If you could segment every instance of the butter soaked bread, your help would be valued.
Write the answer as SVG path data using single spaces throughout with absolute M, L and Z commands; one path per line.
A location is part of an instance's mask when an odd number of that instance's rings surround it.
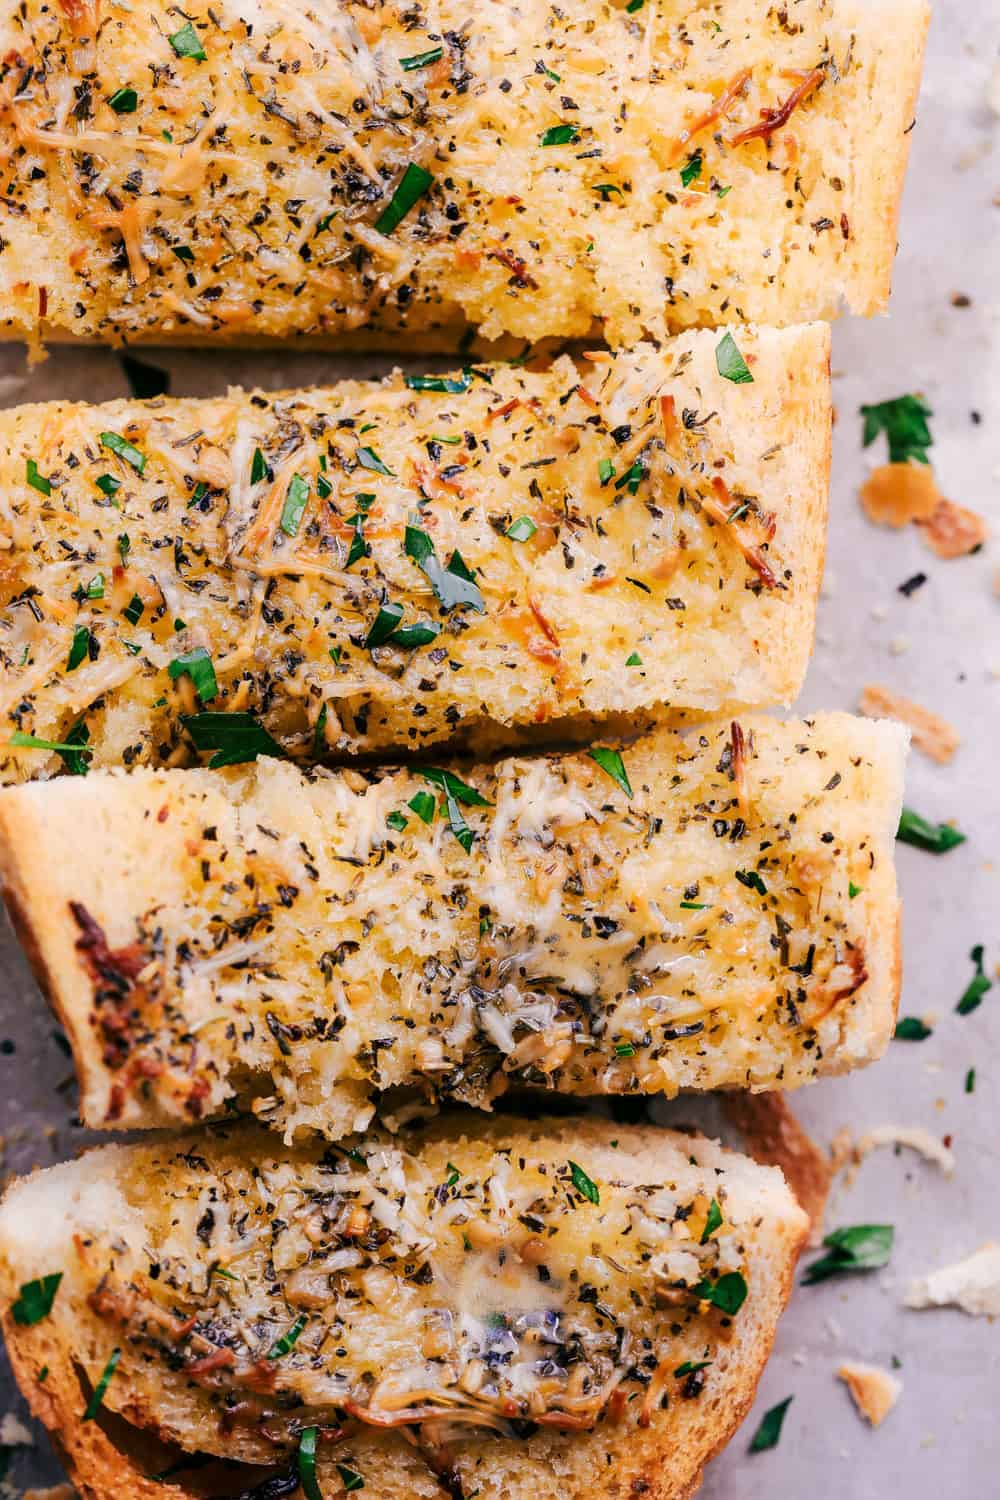
M 794 698 L 808 663 L 824 548 L 831 415 L 826 326 L 685 334 L 667 346 L 525 370 L 516 366 L 473 367 L 450 377 L 406 377 L 278 396 L 234 392 L 224 399 L 37 405 L 0 414 L 0 782 L 89 765 L 184 764 L 205 746 L 233 753 L 252 745 L 305 760 L 396 745 L 411 749 L 484 726 L 534 727 L 572 715 L 628 714 L 658 705 L 713 712 L 730 703 L 769 705 Z M 734 357 L 752 380 L 725 379 Z
M 586 1120 L 533 1124 L 510 1118 L 488 1123 L 464 1116 L 413 1134 L 360 1136 L 341 1148 L 283 1148 L 274 1136 L 247 1126 L 98 1150 L 13 1185 L 0 1209 L 0 1287 L 8 1347 L 22 1391 L 64 1451 L 83 1498 L 299 1493 L 330 1499 L 360 1485 L 377 1500 L 503 1497 L 522 1488 L 546 1500 L 590 1500 L 597 1472 L 608 1491 L 682 1500 L 697 1487 L 703 1466 L 743 1419 L 771 1345 L 807 1222 L 779 1173 L 693 1135 Z M 197 1463 L 214 1456 L 246 1467 L 214 1471 L 206 1492 Z M 201 1456 L 185 1472 L 183 1454 Z M 168 1485 L 148 1477 L 168 1469 Z
M 85 1121 L 96 1127 L 161 1125 L 251 1108 L 290 1138 L 301 1129 L 338 1137 L 367 1125 L 378 1100 L 451 1099 L 486 1108 L 513 1083 L 575 1094 L 665 1093 L 721 1087 L 788 1088 L 879 1056 L 892 1032 L 899 986 L 893 841 L 899 818 L 906 736 L 901 726 L 835 714 L 788 724 L 761 717 L 710 725 L 687 739 L 665 730 L 627 748 L 507 760 L 455 774 L 431 765 L 387 772 L 304 772 L 271 759 L 244 770 L 106 773 L 10 788 L 0 793 L 0 859 L 8 907 L 75 1052 Z
M 743 0 L 647 0 L 638 7 L 592 0 L 566 11 L 547 0 L 494 0 L 473 8 L 446 0 L 424 9 L 405 2 L 192 0 L 184 6 L 99 7 L 95 0 L 4 0 L 0 8 L 0 141 L 6 166 L 0 213 L 0 292 L 8 336 L 190 342 L 301 337 L 452 348 L 465 325 L 478 325 L 487 338 L 595 337 L 624 345 L 688 326 L 736 320 L 780 323 L 885 308 L 928 11 L 925 0 L 797 0 L 792 8 Z

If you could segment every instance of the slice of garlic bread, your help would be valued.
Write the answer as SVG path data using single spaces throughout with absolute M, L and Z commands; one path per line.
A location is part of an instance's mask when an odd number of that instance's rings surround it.
M 681 1500 L 696 1487 L 704 1465 L 744 1417 L 769 1350 L 808 1224 L 780 1174 L 696 1136 L 585 1119 L 542 1123 L 461 1116 L 410 1135 L 356 1137 L 341 1147 L 283 1148 L 274 1136 L 248 1125 L 99 1150 L 14 1184 L 0 1209 L 0 1288 L 8 1346 L 22 1390 L 64 1450 L 84 1500 L 151 1499 L 165 1491 L 146 1476 L 167 1467 L 153 1440 L 291 1477 L 260 1494 L 285 1495 L 304 1471 L 331 1500 L 359 1476 L 372 1500 L 535 1494 L 541 1500 L 592 1500 L 597 1473 L 604 1493 Z M 243 1469 L 224 1493 L 258 1493 Z M 183 1471 L 166 1494 L 190 1494 Z
M 7 336 L 196 342 L 293 338 L 452 348 L 465 327 L 523 340 L 604 335 L 615 345 L 731 318 L 777 323 L 885 308 L 928 11 L 926 0 L 796 0 L 793 8 L 744 0 L 647 0 L 631 6 L 595 0 L 560 10 L 548 0 L 494 0 L 477 8 L 446 0 L 423 12 L 400 0 L 190 0 L 180 12 L 157 6 L 99 7 L 95 0 L 3 0 L 0 4 L 0 148 L 6 167 L 0 210 L 0 297 Z
M 786 725 L 766 717 L 706 726 L 686 739 L 666 729 L 627 748 L 513 759 L 456 773 L 425 765 L 386 772 L 304 772 L 271 759 L 241 771 L 102 773 L 0 791 L 0 862 L 7 904 L 75 1051 L 85 1119 L 95 1127 L 163 1125 L 250 1107 L 291 1136 L 299 1127 L 339 1136 L 366 1125 L 379 1095 L 400 1088 L 486 1107 L 512 1083 L 578 1094 L 790 1087 L 876 1058 L 891 1035 L 899 984 L 893 841 L 899 817 L 906 735 L 901 726 L 835 714 Z
M 686 334 L 664 349 L 557 362 L 545 371 L 499 366 L 434 378 L 426 390 L 410 376 L 295 395 L 28 407 L 0 414 L 0 534 L 8 548 L 0 575 L 0 781 L 89 765 L 175 764 L 212 748 L 245 759 L 248 747 L 274 744 L 297 759 L 398 745 L 412 750 L 486 721 L 529 727 L 575 714 L 627 713 L 660 704 L 712 712 L 732 703 L 767 706 L 794 698 L 808 663 L 824 550 L 831 413 L 826 326 L 784 331 L 737 329 L 732 339 L 754 380 L 740 384 L 719 374 L 721 334 Z

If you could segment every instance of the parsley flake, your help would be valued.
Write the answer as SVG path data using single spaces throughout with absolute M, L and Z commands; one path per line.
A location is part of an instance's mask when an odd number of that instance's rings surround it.
M 261 756 L 283 757 L 285 752 L 253 715 L 245 712 L 206 711 L 195 715 L 182 716 L 181 721 L 198 751 L 216 751 L 208 763 L 210 769 L 250 762 Z
M 188 21 L 180 30 L 168 37 L 169 43 L 178 56 L 198 61 L 208 60 L 199 36 L 192 22 Z
M 168 665 L 168 673 L 173 681 L 184 675 L 189 677 L 196 693 L 203 702 L 209 702 L 217 696 L 218 686 L 214 668 L 209 652 L 205 648 L 199 647 L 173 659 Z
M 588 756 L 623 790 L 628 797 L 632 799 L 633 793 L 625 766 L 620 752 L 606 747 L 595 747 L 587 752 Z
M 100 443 L 107 448 L 132 467 L 142 476 L 148 459 L 127 440 L 119 434 L 108 431 L 100 433 Z
M 753 377 L 742 354 L 736 344 L 731 333 L 727 332 L 716 347 L 715 354 L 718 373 L 724 378 L 736 384 L 753 383 Z
M 407 166 L 393 193 L 392 198 L 375 223 L 374 228 L 379 234 L 390 235 L 430 187 L 433 180 L 432 174 L 412 161 Z
M 49 1316 L 63 1275 L 61 1271 L 39 1278 L 21 1285 L 18 1297 L 12 1305 L 11 1314 L 15 1322 L 20 1326 L 29 1327 L 37 1324 Z
M 986 993 L 992 988 L 992 982 L 987 976 L 984 969 L 984 948 L 982 944 L 977 944 L 971 949 L 970 958 L 975 967 L 975 971 L 956 1007 L 956 1012 L 964 1017 L 977 1009 Z
M 756 1453 L 772 1449 L 778 1445 L 786 1413 L 794 1397 L 790 1396 L 766 1412 L 749 1446 L 749 1453 Z
M 26 462 L 26 482 L 45 497 L 50 496 L 52 492 L 52 485 L 49 479 L 41 474 L 34 459 L 28 458 Z
M 822 1242 L 829 1252 L 809 1266 L 803 1279 L 805 1285 L 812 1285 L 837 1275 L 881 1268 L 888 1263 L 893 1246 L 894 1230 L 892 1225 L 863 1224 L 841 1228 L 827 1235 Z
M 600 1205 L 600 1194 L 598 1186 L 576 1162 L 569 1160 L 568 1164 L 573 1185 L 582 1196 L 593 1204 Z
M 897 840 L 914 846 L 935 854 L 942 854 L 963 843 L 966 836 L 949 824 L 941 823 L 935 825 L 930 823 L 910 808 L 903 807 L 896 836 Z
M 925 464 L 929 463 L 927 449 L 934 443 L 926 419 L 934 414 L 920 396 L 904 395 L 878 404 L 860 406 L 860 412 L 864 420 L 862 443 L 867 448 L 883 431 L 887 438 L 890 463 L 903 463 L 913 460 Z

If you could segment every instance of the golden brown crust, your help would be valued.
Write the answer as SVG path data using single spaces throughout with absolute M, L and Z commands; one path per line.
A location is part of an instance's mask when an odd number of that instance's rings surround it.
M 861 4 L 855 28 L 873 48 L 870 91 L 878 111 L 873 122 L 855 117 L 851 122 L 854 161 L 871 153 L 871 167 L 865 173 L 860 226 L 850 226 L 854 236 L 856 275 L 863 292 L 851 309 L 864 317 L 884 312 L 888 302 L 910 139 L 920 87 L 923 56 L 930 19 L 930 5 L 925 1 L 915 4 Z
M 800 1124 L 783 1095 L 733 1092 L 722 1095 L 722 1110 L 729 1124 L 740 1133 L 743 1147 L 756 1162 L 779 1167 L 810 1221 L 810 1243 L 815 1244 L 821 1240 L 825 1208 L 833 1176 L 829 1157 L 812 1139 Z

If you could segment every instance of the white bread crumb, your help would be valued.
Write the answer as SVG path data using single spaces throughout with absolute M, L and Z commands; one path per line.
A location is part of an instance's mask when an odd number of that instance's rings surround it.
M 911 1280 L 904 1299 L 906 1307 L 917 1309 L 932 1307 L 954 1306 L 973 1316 L 1000 1316 L 1000 1243 L 988 1242 L 963 1260 Z

